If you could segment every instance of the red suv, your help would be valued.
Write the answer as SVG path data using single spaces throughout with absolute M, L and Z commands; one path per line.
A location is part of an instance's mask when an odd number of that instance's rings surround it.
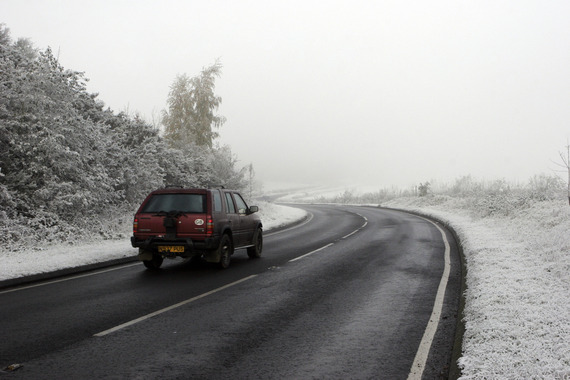
M 262 233 L 262 222 L 257 214 L 258 206 L 248 206 L 241 195 L 235 191 L 224 189 L 192 189 L 168 188 L 151 192 L 142 203 L 135 216 L 133 226 L 132 246 L 140 248 L 138 257 L 148 269 L 157 269 L 161 266 L 164 257 L 172 258 L 177 257 L 190 258 L 201 257 L 208 262 L 218 263 L 223 268 L 227 268 L 235 249 L 246 248 L 249 258 L 257 258 L 261 256 L 263 242 Z

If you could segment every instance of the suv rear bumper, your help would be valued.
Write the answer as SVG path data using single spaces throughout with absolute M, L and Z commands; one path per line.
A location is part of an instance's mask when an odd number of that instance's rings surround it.
M 178 238 L 168 239 L 161 237 L 154 237 L 144 240 L 137 239 L 134 235 L 131 238 L 131 245 L 135 248 L 139 248 L 150 251 L 157 252 L 159 246 L 184 246 L 184 253 L 179 255 L 181 256 L 192 255 L 190 254 L 217 249 L 220 241 L 219 237 L 210 237 L 200 241 L 194 241 L 189 238 Z

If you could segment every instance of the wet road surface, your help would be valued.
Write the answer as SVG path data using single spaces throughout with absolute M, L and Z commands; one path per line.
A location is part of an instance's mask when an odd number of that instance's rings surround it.
M 444 269 L 445 244 L 438 228 L 427 220 L 405 213 L 375 208 L 305 205 L 313 217 L 308 222 L 288 230 L 265 234 L 263 258 L 255 260 L 248 259 L 245 251 L 236 251 L 228 270 L 219 270 L 212 265 L 172 262 L 156 273 L 148 271 L 139 263 L 88 276 L 22 290 L 0 292 L 0 318 L 4 338 L 0 343 L 0 368 L 15 363 L 23 364 L 22 368 L 5 376 L 12 378 L 95 378 L 168 379 L 349 378 L 406 379 L 431 316 Z M 447 232 L 451 248 L 451 269 L 437 331 L 423 374 L 426 379 L 445 378 L 450 363 L 459 299 L 460 269 L 456 244 Z

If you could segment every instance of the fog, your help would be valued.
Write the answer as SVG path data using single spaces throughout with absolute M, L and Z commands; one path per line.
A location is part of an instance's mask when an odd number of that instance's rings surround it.
M 461 176 L 524 182 L 534 174 L 553 173 L 558 156 L 568 143 L 570 112 L 570 3 L 565 1 L 304 1 L 111 1 L 1 0 L 0 19 L 11 30 L 12 38 L 27 37 L 42 50 L 50 45 L 64 67 L 85 72 L 89 90 L 113 110 L 140 114 L 150 122 L 157 122 L 175 75 L 184 73 L 193 76 L 219 59 L 224 71 L 216 83 L 216 92 L 224 100 L 218 112 L 228 119 L 220 131 L 219 143 L 230 145 L 242 166 L 253 164 L 258 180 L 269 183 L 338 184 L 352 186 L 405 187 L 427 181 L 451 182 Z

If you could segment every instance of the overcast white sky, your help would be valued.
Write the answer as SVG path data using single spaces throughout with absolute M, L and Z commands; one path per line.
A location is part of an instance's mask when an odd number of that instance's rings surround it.
M 387 1 L 265 1 L 112 0 L 106 1 L 0 0 L 0 20 L 11 30 L 12 38 L 27 37 L 41 50 L 51 45 L 64 67 L 85 72 L 91 92 L 99 92 L 99 99 L 115 111 L 139 112 L 149 121 L 165 108 L 169 87 L 177 74 L 195 75 L 219 58 L 224 67 L 215 91 L 224 99 L 219 112 L 228 119 L 221 131 L 220 143 L 230 145 L 242 165 L 253 163 L 258 179 L 266 182 L 366 184 L 380 187 L 407 186 L 430 180 L 452 183 L 458 177 L 469 174 L 477 178 L 525 181 L 535 174 L 550 173 L 570 134 L 570 4 L 567 0 Z

